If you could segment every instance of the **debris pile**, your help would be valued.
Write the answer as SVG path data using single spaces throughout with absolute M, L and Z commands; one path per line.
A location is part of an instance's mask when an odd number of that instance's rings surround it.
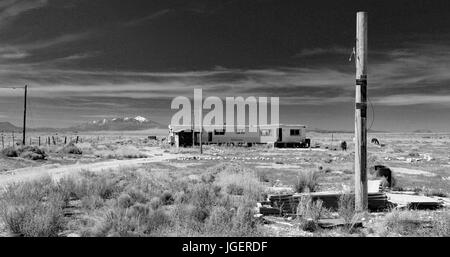
M 279 195 L 271 195 L 268 197 L 268 201 L 260 203 L 260 207 L 259 209 L 261 214 L 266 215 L 294 214 L 298 205 L 300 202 L 302 197 L 307 196 L 311 196 L 313 201 L 320 200 L 322 201 L 322 206 L 328 209 L 336 211 L 339 207 L 339 200 L 343 192 L 316 192 L 314 193 L 291 194 Z M 368 205 L 370 211 L 378 211 L 383 210 L 389 207 L 388 198 L 385 193 L 379 192 L 372 192 L 368 194 Z
M 398 208 L 414 209 L 423 210 L 425 209 L 430 210 L 435 210 L 440 208 L 444 205 L 443 201 L 440 201 L 437 199 L 425 196 L 414 195 L 399 193 L 388 193 L 387 195 L 390 202 L 392 202 Z

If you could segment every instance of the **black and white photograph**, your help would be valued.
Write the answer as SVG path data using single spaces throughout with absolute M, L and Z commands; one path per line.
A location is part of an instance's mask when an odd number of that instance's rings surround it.
M 180 253 L 206 255 L 277 251 L 269 239 L 325 237 L 450 237 L 450 2 L 446 0 L 339 1 L 307 0 L 0 0 L 0 237 L 151 237 L 184 239 L 171 247 Z M 223 238 L 220 244 L 207 243 L 198 238 Z

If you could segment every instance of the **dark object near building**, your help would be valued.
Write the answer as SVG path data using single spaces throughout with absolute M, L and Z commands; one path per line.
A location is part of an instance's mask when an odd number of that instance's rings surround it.
M 378 139 L 376 138 L 372 138 L 371 141 L 372 144 L 380 145 L 380 143 Z
M 157 137 L 155 136 L 148 136 L 148 139 L 151 140 L 157 140 Z
M 385 177 L 387 182 L 388 182 L 390 187 L 394 186 L 392 184 L 393 179 L 392 176 L 392 171 L 387 167 L 383 165 L 376 165 L 373 167 L 375 174 L 375 176 L 378 177 Z
M 347 149 L 347 145 L 346 141 L 342 141 L 340 145 L 341 149 L 341 150 L 346 151 Z

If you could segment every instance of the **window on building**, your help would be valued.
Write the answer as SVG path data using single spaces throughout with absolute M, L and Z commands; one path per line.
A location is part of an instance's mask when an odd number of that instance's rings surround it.
M 236 134 L 245 134 L 245 129 L 237 129 Z
M 291 129 L 290 131 L 290 135 L 293 136 L 299 136 L 300 134 L 300 130 L 298 129 Z
M 214 130 L 214 135 L 225 135 L 225 130 L 221 129 L 220 130 L 218 129 L 216 130 Z
M 261 136 L 271 136 L 271 130 L 269 129 L 261 129 Z

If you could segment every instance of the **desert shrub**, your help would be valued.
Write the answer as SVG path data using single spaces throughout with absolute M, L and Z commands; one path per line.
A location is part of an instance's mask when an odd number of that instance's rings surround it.
M 70 142 L 70 143 L 64 146 L 60 151 L 67 154 L 75 154 L 80 155 L 82 154 L 82 150 L 76 146 L 73 142 Z
M 162 209 L 158 209 L 154 211 L 151 211 L 149 215 L 148 214 L 144 220 L 145 228 L 145 233 L 149 234 L 156 231 L 161 227 L 170 226 L 171 222 L 170 218 Z
M 174 194 L 174 202 L 175 204 L 179 204 L 188 202 L 189 198 L 189 196 L 183 191 L 179 191 Z
M 340 195 L 338 203 L 338 210 L 339 217 L 343 218 L 345 223 L 347 227 L 352 226 L 352 224 L 354 220 L 356 212 L 355 211 L 355 198 L 354 194 L 349 193 L 345 193 L 341 195 Z
M 47 155 L 44 150 L 36 146 L 21 146 L 17 147 L 9 147 L 2 150 L 2 155 L 6 156 L 7 157 L 20 157 L 25 159 L 38 160 L 43 160 L 47 158 Z
M 198 184 L 200 185 L 195 185 L 192 192 L 191 201 L 190 201 L 195 207 L 192 211 L 192 217 L 197 221 L 203 222 L 209 215 L 211 208 L 215 202 L 217 197 L 216 193 L 211 185 L 203 184 Z
M 427 189 L 429 190 L 425 190 L 425 193 L 424 191 L 425 196 L 430 196 L 443 197 L 447 197 L 447 193 L 441 190 L 433 189 Z
M 64 178 L 59 181 L 58 184 L 59 191 L 64 192 L 64 195 L 77 199 L 81 199 L 86 196 L 98 196 L 104 200 L 110 199 L 112 198 L 121 192 L 122 188 L 119 187 L 117 180 L 101 175 L 85 173 L 82 178 L 76 177 L 68 178 Z
M 173 203 L 174 201 L 174 199 L 171 192 L 167 191 L 165 191 L 161 194 L 160 199 L 161 204 L 165 205 L 169 205 Z
M 91 143 L 87 142 L 82 142 L 84 143 L 75 143 L 74 145 L 83 152 L 88 153 L 92 153 L 93 151 L 93 147 Z M 73 141 L 72 142 L 73 144 Z
M 97 157 L 98 157 L 110 159 L 116 158 L 116 154 L 111 150 L 107 150 L 108 149 L 104 150 L 96 150 L 92 153 Z
M 297 215 L 299 218 L 308 220 L 309 219 L 315 221 L 313 222 L 318 222 L 318 221 L 322 215 L 325 209 L 322 205 L 323 205 L 323 201 L 319 200 L 314 201 L 310 195 L 306 195 L 302 196 L 299 203 L 297 207 Z
M 137 148 L 133 146 L 128 145 L 126 146 L 120 146 L 119 148 L 114 151 L 116 158 L 144 158 L 148 156 L 140 152 Z
M 104 201 L 103 200 L 100 196 L 96 195 L 88 195 L 86 196 L 85 196 L 80 199 L 81 201 L 81 207 L 85 209 L 92 210 L 102 207 L 104 205 Z
M 3 149 L 1 153 L 2 153 L 3 156 L 10 157 L 18 157 L 18 155 L 19 155 L 17 150 L 15 149 L 17 148 L 12 147 L 8 147 L 4 149 Z
M 300 229 L 306 231 L 315 232 L 318 228 L 318 222 L 320 218 L 324 215 L 327 210 L 323 206 L 323 201 L 319 200 L 314 201 L 310 195 L 305 195 L 301 197 L 296 211 L 298 224 Z
M 226 193 L 234 195 L 242 195 L 246 198 L 256 201 L 262 200 L 263 196 L 265 193 L 265 187 L 255 172 L 238 167 L 231 167 L 219 173 L 216 177 L 214 184 L 215 185 L 227 191 Z
M 416 234 L 420 229 L 422 227 L 422 223 L 412 211 L 400 211 L 394 210 L 386 215 L 384 225 L 387 231 L 402 235 L 404 236 Z
M 131 196 L 125 193 L 122 193 L 117 200 L 118 206 L 125 209 L 130 207 L 133 204 Z
M 150 205 L 153 210 L 156 210 L 157 209 L 162 205 L 161 200 L 159 197 L 153 197 L 150 201 Z
M 434 217 L 432 221 L 433 232 L 433 236 L 444 237 L 449 237 L 450 235 L 450 212 L 446 211 L 448 212 L 444 212 L 439 215 L 434 215 Z
M 207 174 L 203 174 L 201 177 L 201 181 L 205 183 L 213 183 L 215 179 L 215 175 L 210 173 L 205 173 Z
M 226 188 L 226 192 L 231 195 L 243 195 L 244 193 L 244 188 L 241 186 L 234 184 L 228 184 Z
M 7 227 L 11 232 L 28 237 L 56 237 L 63 227 L 63 215 L 61 205 L 52 203 L 48 204 L 36 203 L 29 203 L 31 204 L 20 206 L 6 206 L 2 208 L 2 218 Z
M 131 236 L 136 231 L 140 224 L 139 217 L 134 216 L 130 215 L 127 215 L 127 211 L 108 210 L 110 211 L 106 215 L 106 219 L 103 225 L 101 230 L 107 235 L 114 236 Z
M 308 192 L 314 192 L 318 189 L 319 183 L 318 184 L 319 177 L 319 173 L 311 170 L 308 171 L 300 172 L 297 177 L 297 180 L 295 185 L 294 186 L 294 190 L 299 193 Z
M 37 236 L 42 237 L 57 236 L 64 226 L 63 208 L 65 203 L 62 195 L 58 193 L 52 180 L 48 176 L 36 181 L 10 185 L 6 188 L 5 192 L 1 194 L 0 201 L 0 215 L 8 230 L 14 233 L 24 236 Z
M 232 227 L 230 226 L 232 221 L 233 213 L 226 209 L 225 207 L 221 206 L 214 206 L 211 211 L 211 214 L 206 223 L 206 229 L 209 233 L 214 234 L 221 234 L 229 232 Z
M 132 205 L 128 211 L 129 211 L 129 215 L 132 216 L 145 217 L 149 215 L 151 211 L 151 207 L 149 205 L 141 203 L 134 203 L 136 204 Z
M 232 230 L 233 228 L 232 235 L 235 236 L 250 236 L 256 234 L 257 229 L 257 225 L 256 221 L 254 217 L 255 212 L 254 212 L 252 207 L 247 204 L 243 203 L 238 208 L 235 215 L 232 218 Z
M 128 195 L 131 197 L 133 202 L 136 202 L 143 203 L 147 202 L 146 194 L 139 189 L 135 187 L 131 187 L 131 188 L 127 190 Z
M 195 210 L 198 208 L 191 204 L 176 204 L 174 209 L 171 213 L 170 218 L 173 224 L 173 227 L 176 232 L 178 236 L 186 236 L 199 235 L 204 233 L 204 223 L 195 216 L 196 215 Z

